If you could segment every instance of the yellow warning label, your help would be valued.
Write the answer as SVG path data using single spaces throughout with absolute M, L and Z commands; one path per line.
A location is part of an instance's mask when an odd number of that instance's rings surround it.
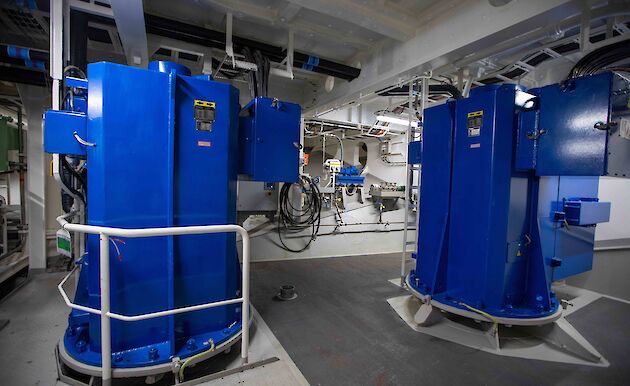
M 215 108 L 216 106 L 215 102 L 206 101 L 200 100 L 194 100 L 194 106 L 207 107 L 211 108 Z
M 469 112 L 467 115 L 468 119 L 469 118 L 480 116 L 483 116 L 483 110 L 481 111 Z

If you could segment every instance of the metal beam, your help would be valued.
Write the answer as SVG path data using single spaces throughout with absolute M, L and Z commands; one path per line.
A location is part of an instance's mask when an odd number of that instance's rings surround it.
M 79 0 L 68 0 L 70 8 L 94 15 L 104 17 L 113 17 L 113 13 L 111 8 L 101 5 L 96 4 L 92 2 L 86 2 Z
M 148 64 L 148 55 L 147 38 L 142 0 L 111 0 L 113 14 L 128 64 L 135 66 L 146 68 Z
M 48 91 L 44 88 L 35 86 L 18 84 L 18 89 L 27 117 L 28 123 L 26 152 L 28 156 L 28 169 L 26 185 L 27 189 L 26 202 L 27 216 L 29 228 L 28 247 L 30 269 L 46 269 L 46 178 L 47 164 L 43 150 L 43 113 L 49 104 Z
M 50 57 L 50 63 L 49 67 L 50 75 L 53 80 L 52 87 L 52 109 L 59 109 L 60 105 L 60 82 L 63 76 L 63 2 L 51 0 L 50 5 L 50 45 L 49 49 Z
M 304 112 L 308 115 L 315 115 L 341 106 L 384 87 L 399 83 L 472 54 L 481 49 L 490 47 L 546 25 L 552 24 L 574 15 L 579 15 L 582 10 L 581 1 L 569 0 L 549 0 L 544 1 L 512 2 L 502 7 L 494 7 L 485 1 L 469 1 L 461 3 L 455 11 L 446 16 L 447 20 L 436 19 L 414 38 L 404 43 L 390 44 L 377 48 L 362 63 L 360 76 L 349 83 L 343 83 L 330 92 L 320 91 L 316 97 L 314 106 Z M 471 20 L 486 20 L 487 22 L 470 23 Z
M 257 5 L 239 0 L 207 0 L 227 13 L 231 13 L 237 15 L 242 14 L 258 21 L 262 21 L 266 25 L 271 24 L 281 28 L 285 24 L 299 35 L 301 32 L 310 33 L 329 40 L 344 43 L 348 46 L 360 49 L 368 49 L 372 44 L 366 40 L 352 35 L 341 35 L 326 27 L 325 23 L 321 24 L 314 23 L 301 19 L 295 21 L 295 17 L 301 8 L 299 5 L 290 3 L 278 10 L 271 9 L 261 5 Z
M 322 14 L 342 20 L 365 28 L 397 41 L 405 41 L 415 36 L 416 30 L 415 20 L 410 16 L 389 10 L 385 8 L 377 10 L 372 7 L 349 1 L 329 0 L 289 0 L 289 2 Z

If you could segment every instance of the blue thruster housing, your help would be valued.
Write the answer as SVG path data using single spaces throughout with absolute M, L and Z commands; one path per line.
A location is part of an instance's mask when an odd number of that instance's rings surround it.
M 208 76 L 191 76 L 187 68 L 173 63 L 153 62 L 148 70 L 102 62 L 88 65 L 87 112 L 47 111 L 45 118 L 45 151 L 73 156 L 86 159 L 88 170 L 88 191 L 87 224 L 98 226 L 136 228 L 225 224 L 236 224 L 236 186 L 238 166 L 238 133 L 239 91 L 230 85 L 212 81 Z M 111 312 L 127 315 L 136 315 L 239 297 L 241 289 L 239 264 L 234 233 L 141 238 L 112 238 L 110 248 L 111 294 Z M 215 308 L 134 322 L 111 321 L 113 367 L 124 368 L 154 365 L 171 361 L 174 356 L 185 358 L 208 349 L 210 339 L 218 346 L 238 336 L 241 329 L 241 304 L 234 304 Z M 100 316 L 72 309 L 63 341 L 66 352 L 80 363 L 97 366 L 101 364 Z M 96 234 L 87 238 L 86 252 L 79 261 L 81 268 L 74 303 L 100 309 L 99 266 L 99 240 Z
M 596 223 L 608 222 L 611 204 L 597 200 L 598 177 L 603 175 L 630 176 L 630 136 L 624 140 L 618 123 L 629 116 L 628 93 L 629 83 L 615 74 L 603 73 L 527 91 L 515 85 L 489 85 L 473 89 L 469 98 L 451 101 L 425 110 L 422 142 L 413 144 L 411 163 L 422 163 L 417 261 L 407 280 L 415 291 L 441 304 L 465 311 L 476 309 L 497 317 L 515 319 L 545 318 L 558 312 L 559 302 L 551 288 L 552 281 L 591 270 Z

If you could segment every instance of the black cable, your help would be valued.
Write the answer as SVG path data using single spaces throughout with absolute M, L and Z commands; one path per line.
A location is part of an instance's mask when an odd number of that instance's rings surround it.
M 83 175 L 79 174 L 68 162 L 65 156 L 61 157 L 62 165 L 65 168 L 71 173 L 71 175 L 79 181 L 83 189 L 84 195 L 88 196 L 87 195 L 87 184 L 85 180 Z
M 83 177 L 78 174 L 68 163 L 63 154 L 59 155 L 61 162 L 62 170 L 67 172 L 76 178 L 81 182 L 84 189 L 84 193 L 87 194 L 87 186 Z M 66 188 L 74 195 L 80 198 L 84 205 L 86 205 L 86 196 L 73 187 L 70 181 L 66 180 L 64 173 L 60 173 L 61 181 Z
M 257 94 L 257 75 L 255 71 L 250 71 L 247 74 L 248 85 L 249 87 L 251 100 L 252 99 L 256 98 Z M 245 61 L 250 62 L 254 62 L 254 57 L 251 51 L 248 47 L 244 47 L 241 52 L 243 54 Z
M 569 72 L 567 79 L 570 79 L 593 74 L 605 67 L 613 64 L 619 61 L 630 57 L 630 41 L 625 40 L 596 49 L 580 59 Z
M 461 99 L 462 95 L 458 88 L 452 85 L 443 83 L 441 84 L 437 84 L 429 85 L 429 95 L 434 94 L 440 94 L 447 93 L 451 95 L 455 99 Z M 409 86 L 407 85 L 394 88 L 388 90 L 384 89 L 376 92 L 379 96 L 408 96 L 409 90 Z
M 73 65 L 67 65 L 63 70 L 63 79 L 65 84 L 65 78 L 67 73 L 71 73 L 74 72 L 78 74 L 82 79 L 87 79 L 85 72 L 78 67 Z
M 301 176 L 298 184 L 302 192 L 305 193 L 305 201 L 302 208 L 295 208 L 291 202 L 290 192 L 292 184 L 285 183 L 281 189 L 279 200 L 279 212 L 277 228 L 279 238 L 282 248 L 290 252 L 298 253 L 307 249 L 318 234 L 320 229 L 322 203 L 319 189 L 312 179 L 307 176 Z M 309 227 L 311 227 L 311 234 L 308 242 L 302 249 L 293 249 L 287 246 L 282 237 L 282 233 L 298 233 Z

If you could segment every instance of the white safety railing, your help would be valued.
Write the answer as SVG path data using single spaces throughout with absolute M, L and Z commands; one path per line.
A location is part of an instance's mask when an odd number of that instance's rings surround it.
M 249 332 L 249 281 L 250 241 L 248 233 L 245 229 L 237 225 L 217 225 L 153 228 L 131 229 L 104 227 L 69 223 L 65 219 L 73 214 L 69 214 L 56 218 L 63 229 L 74 232 L 96 234 L 100 234 L 100 284 L 101 306 L 100 310 L 72 303 L 62 287 L 77 267 L 61 281 L 58 288 L 66 304 L 71 308 L 99 315 L 101 316 L 101 332 L 102 382 L 103 386 L 111 385 L 112 372 L 111 363 L 111 331 L 110 318 L 130 322 L 195 311 L 217 307 L 231 304 L 242 303 L 242 342 L 241 355 L 244 365 L 248 360 Z M 131 316 L 114 313 L 110 311 L 110 283 L 109 250 L 110 236 L 134 238 L 141 237 L 165 236 L 199 234 L 209 234 L 212 233 L 238 233 L 242 239 L 242 296 L 237 298 L 145 314 Z

